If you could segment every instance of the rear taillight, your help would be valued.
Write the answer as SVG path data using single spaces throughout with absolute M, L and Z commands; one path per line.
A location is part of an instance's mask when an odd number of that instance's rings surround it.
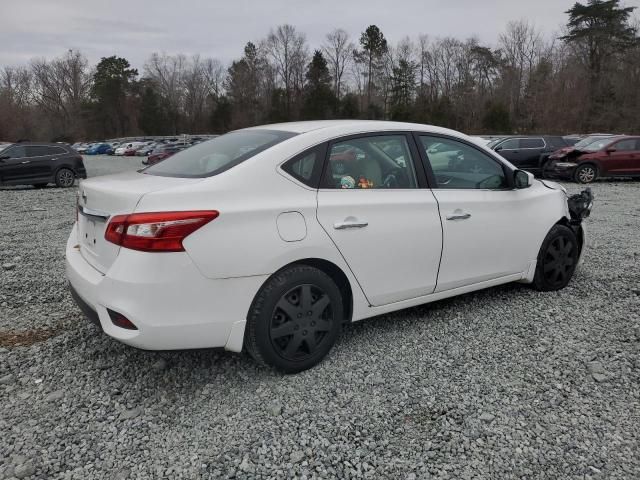
M 184 211 L 182 212 L 164 212 L 138 213 L 127 215 L 117 215 L 110 220 L 105 233 L 106 240 L 120 246 L 136 250 L 152 252 L 172 252 L 185 251 L 182 242 L 187 236 L 219 216 L 219 211 Z

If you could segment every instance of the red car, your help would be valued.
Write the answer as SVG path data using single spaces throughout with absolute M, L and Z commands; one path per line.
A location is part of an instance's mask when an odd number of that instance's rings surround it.
M 155 150 L 141 162 L 145 165 L 153 165 L 171 156 L 180 151 L 184 150 L 187 147 L 181 146 L 165 146 Z
M 552 156 L 547 164 L 544 175 L 549 178 L 572 179 L 580 183 L 590 183 L 600 177 L 640 176 L 640 136 L 615 136 L 613 137 L 604 137 L 593 142 L 588 145 Z

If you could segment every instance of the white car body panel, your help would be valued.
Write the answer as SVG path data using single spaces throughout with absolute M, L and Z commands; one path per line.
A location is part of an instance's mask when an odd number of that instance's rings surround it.
M 473 141 L 458 132 L 431 126 L 388 122 L 350 121 L 322 121 L 253 127 L 292 131 L 300 133 L 215 176 L 194 179 L 157 176 L 134 172 L 86 180 L 80 184 L 80 193 L 86 194 L 86 207 L 111 216 L 130 213 L 193 210 L 219 210 L 220 216 L 184 239 L 185 252 L 151 253 L 121 248 L 104 240 L 105 222 L 88 229 L 83 215 L 71 233 L 67 246 L 67 277 L 78 294 L 98 314 L 103 331 L 121 341 L 144 349 L 169 349 L 219 347 L 240 351 L 250 305 L 263 284 L 274 273 L 288 265 L 309 259 L 329 262 L 344 272 L 352 293 L 352 321 L 512 281 L 532 282 L 538 250 L 549 229 L 568 214 L 565 193 L 534 180 L 529 188 L 505 191 L 422 189 L 404 190 L 316 190 L 301 183 L 280 169 L 284 162 L 309 148 L 341 136 L 376 131 L 419 131 Z M 133 331 L 114 326 L 110 320 L 107 309 L 115 310 L 130 319 L 140 330 Z M 368 222 L 364 229 L 335 230 L 334 224 L 350 217 Z M 445 218 L 458 210 L 472 214 L 469 219 L 452 221 Z M 477 147 L 502 163 L 509 163 L 487 148 Z

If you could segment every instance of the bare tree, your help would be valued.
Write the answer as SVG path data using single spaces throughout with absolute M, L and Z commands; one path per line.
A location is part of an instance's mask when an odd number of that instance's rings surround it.
M 336 29 L 326 35 L 326 40 L 321 48 L 327 60 L 333 81 L 334 85 L 334 92 L 337 98 L 340 99 L 342 88 L 342 80 L 345 72 L 353 58 L 352 53 L 356 48 L 354 43 L 350 41 L 348 33 L 342 29 Z
M 304 71 L 308 58 L 308 49 L 306 45 L 306 39 L 304 34 L 297 31 L 293 26 L 286 24 L 279 26 L 269 34 L 264 45 L 266 51 L 273 65 L 279 81 L 284 88 L 285 94 L 285 107 L 287 116 L 291 116 L 291 107 L 294 96 L 301 93 L 304 82 Z
M 182 81 L 184 74 L 186 59 L 185 55 L 170 56 L 164 53 L 161 55 L 153 53 L 144 68 L 146 77 L 152 80 L 158 87 L 159 93 L 165 104 L 166 109 L 168 113 L 173 133 L 177 134 L 178 120 L 181 110 L 184 94 L 184 90 Z

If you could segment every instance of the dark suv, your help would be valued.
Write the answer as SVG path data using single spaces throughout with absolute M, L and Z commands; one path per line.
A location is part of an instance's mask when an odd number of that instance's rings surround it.
M 517 136 L 505 137 L 494 140 L 487 145 L 518 168 L 528 171 L 535 174 L 541 174 L 543 165 L 551 153 L 559 149 L 570 145 L 569 141 L 560 136 L 549 136 L 542 135 L 538 136 Z
M 86 172 L 81 155 L 65 144 L 49 143 L 21 142 L 7 147 L 0 152 L 0 185 L 22 185 L 29 184 L 41 189 L 50 183 L 54 183 L 59 187 L 67 188 L 73 186 L 76 178 L 86 178 Z

